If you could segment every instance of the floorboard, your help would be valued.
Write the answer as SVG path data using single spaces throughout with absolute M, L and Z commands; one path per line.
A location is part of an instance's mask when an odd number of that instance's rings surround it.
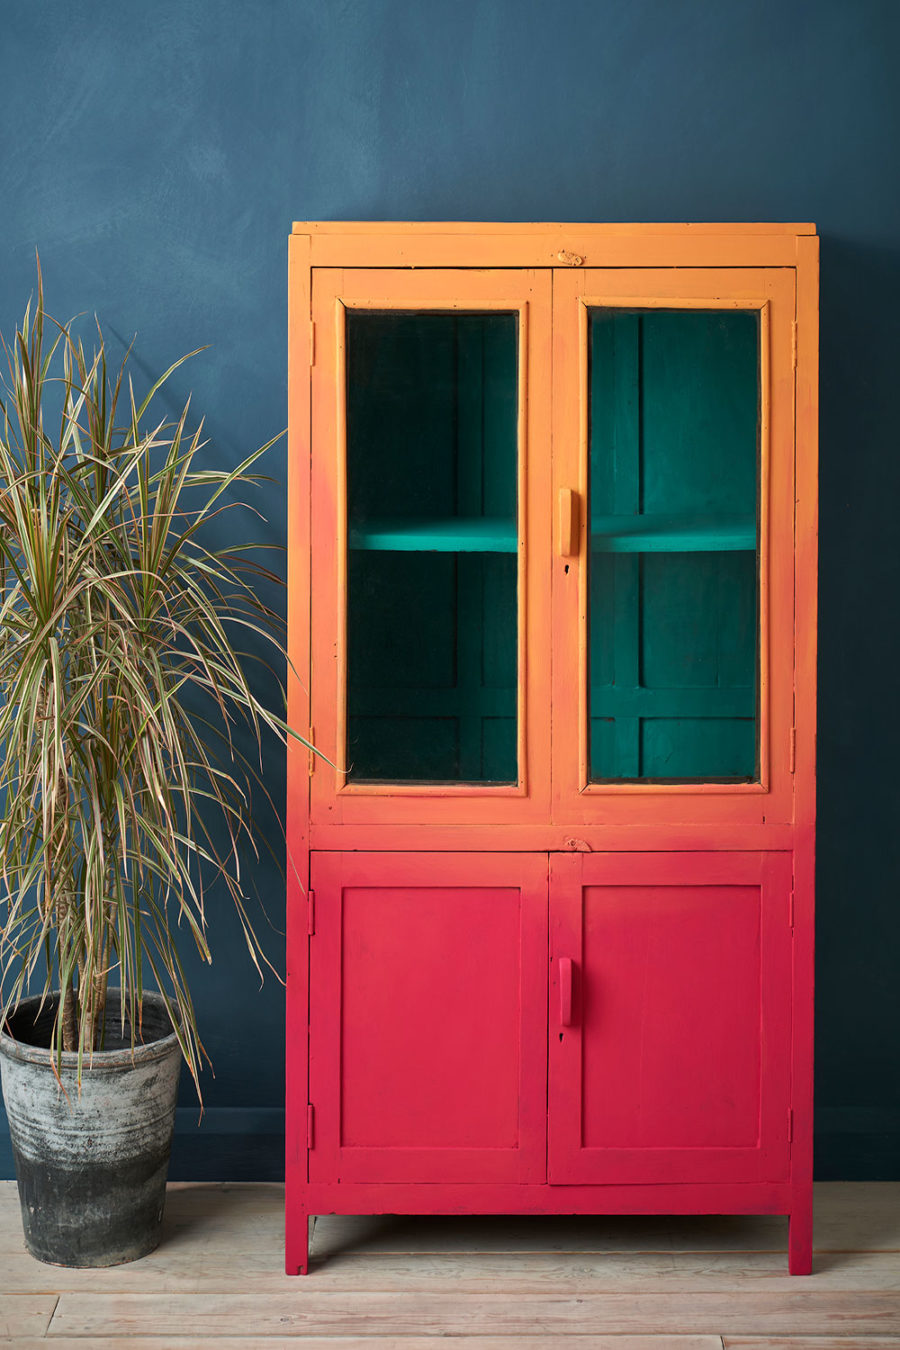
M 785 1253 L 568 1253 L 481 1254 L 477 1252 L 448 1252 L 440 1254 L 354 1255 L 343 1253 L 312 1265 L 312 1274 L 302 1282 L 308 1292 L 439 1293 L 451 1286 L 457 1295 L 540 1293 L 547 1296 L 631 1292 L 639 1293 L 730 1292 L 781 1293 L 796 1286 L 787 1275 Z M 169 1247 L 137 1264 L 96 1271 L 56 1269 L 36 1263 L 24 1250 L 0 1258 L 7 1287 L 35 1295 L 70 1292 L 119 1293 L 234 1293 L 285 1295 L 297 1290 L 297 1281 L 280 1273 L 280 1250 L 251 1251 L 216 1258 L 205 1245 Z M 853 1254 L 817 1257 L 815 1285 L 816 1291 L 900 1293 L 900 1263 L 893 1254 Z
M 724 1350 L 900 1350 L 900 1337 L 863 1336 L 808 1337 L 791 1337 L 786 1339 L 782 1337 L 738 1337 L 726 1336 L 723 1341 Z
M 225 1350 L 438 1350 L 440 1339 L 433 1336 L 323 1338 L 315 1337 L 238 1337 L 224 1339 Z M 87 1342 L 81 1338 L 58 1337 L 0 1340 L 0 1350 L 82 1350 L 95 1344 L 103 1350 L 211 1350 L 224 1342 L 210 1337 L 181 1336 L 169 1337 L 126 1336 Z M 614 1336 L 590 1334 L 578 1337 L 577 1342 L 542 1339 L 538 1345 L 532 1340 L 533 1350 L 554 1350 L 561 1345 L 575 1345 L 576 1350 L 722 1350 L 722 1339 L 717 1336 Z M 452 1339 L 453 1350 L 520 1350 L 523 1344 L 521 1337 L 475 1335 Z M 874 1350 L 897 1350 L 897 1343 L 873 1339 L 866 1343 Z M 815 1341 L 821 1350 L 824 1342 Z
M 458 1337 L 476 1334 L 502 1334 L 521 1338 L 579 1336 L 601 1329 L 607 1334 L 805 1335 L 852 1334 L 900 1334 L 900 1301 L 895 1294 L 801 1291 L 778 1294 L 710 1293 L 615 1293 L 563 1296 L 437 1293 L 327 1292 L 299 1289 L 275 1299 L 269 1294 L 176 1294 L 162 1300 L 156 1294 L 61 1294 L 48 1334 L 98 1338 L 146 1333 L 169 1337 L 187 1332 L 221 1337 L 265 1335 L 398 1337 L 421 1334 Z
M 0 1338 L 8 1339 L 29 1336 L 43 1336 L 46 1332 L 57 1304 L 57 1297 L 53 1295 L 39 1295 L 9 1292 L 9 1286 L 4 1280 L 1 1287 L 6 1292 L 0 1292 Z

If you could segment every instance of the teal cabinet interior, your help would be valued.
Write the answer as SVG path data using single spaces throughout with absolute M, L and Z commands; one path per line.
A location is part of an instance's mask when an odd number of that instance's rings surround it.
M 375 312 L 355 309 L 347 315 L 347 425 L 349 541 L 348 690 L 350 781 L 514 783 L 517 779 L 518 325 L 516 313 Z
M 592 780 L 751 780 L 756 776 L 757 622 L 757 488 L 759 456 L 759 322 L 755 311 L 595 309 L 590 312 L 589 489 L 591 560 L 589 591 L 590 635 L 590 763 Z

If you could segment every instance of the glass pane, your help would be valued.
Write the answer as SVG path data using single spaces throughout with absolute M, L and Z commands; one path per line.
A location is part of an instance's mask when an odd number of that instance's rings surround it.
M 590 315 L 590 484 L 589 673 L 590 773 L 592 781 L 753 781 L 757 770 L 759 332 L 756 311 L 631 310 L 596 308 Z
M 518 776 L 517 751 L 517 372 L 517 314 L 349 311 L 347 317 L 347 435 L 349 538 L 348 595 L 348 781 L 447 783 L 516 783 Z

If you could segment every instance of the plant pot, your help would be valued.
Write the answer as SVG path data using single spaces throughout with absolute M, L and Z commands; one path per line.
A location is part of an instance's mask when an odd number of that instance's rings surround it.
M 11 1012 L 0 1036 L 0 1061 L 3 1095 L 8 1116 L 26 1244 L 31 1254 L 43 1262 L 74 1267 L 104 1267 L 134 1260 L 152 1251 L 159 1243 L 181 1059 L 181 1052 L 161 997 L 145 993 L 143 1004 L 143 1040 L 131 1051 L 128 1030 L 121 1036 L 119 990 L 109 990 L 103 1049 L 84 1061 L 80 1093 L 77 1081 L 77 1053 L 63 1052 L 59 1083 L 53 1069 L 48 1039 L 57 1001 L 47 1001 L 39 1014 L 40 998 L 25 999 Z

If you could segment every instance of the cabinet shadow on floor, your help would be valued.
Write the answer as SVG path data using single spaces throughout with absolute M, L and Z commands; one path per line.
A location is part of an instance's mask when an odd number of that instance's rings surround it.
M 762 1251 L 782 1252 L 787 1250 L 787 1220 L 780 1216 L 455 1216 L 329 1216 L 316 1217 L 311 1236 L 311 1258 L 324 1258 L 344 1254 L 511 1253 L 598 1253 Z

